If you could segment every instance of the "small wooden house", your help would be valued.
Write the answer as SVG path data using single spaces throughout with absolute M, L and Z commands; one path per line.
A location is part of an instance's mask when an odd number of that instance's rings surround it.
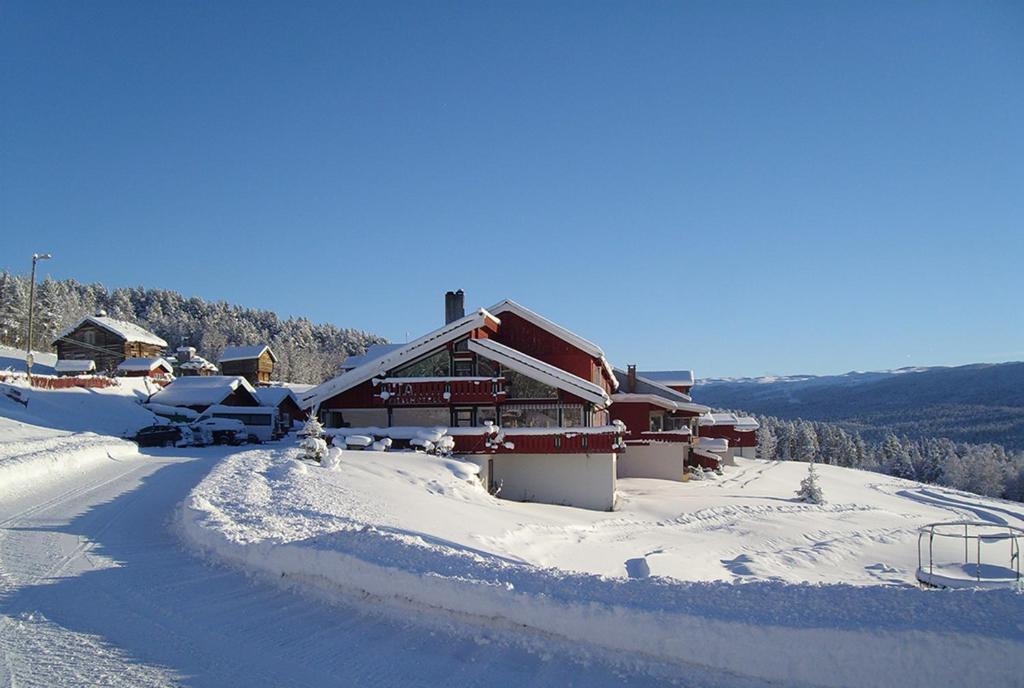
M 225 349 L 219 359 L 221 373 L 225 375 L 240 375 L 246 378 L 252 385 L 269 384 L 277 358 L 268 345 L 252 345 L 250 346 L 230 346 Z
M 54 343 L 59 360 L 94 360 L 97 371 L 112 372 L 123 360 L 130 358 L 149 358 L 161 356 L 167 346 L 167 342 L 136 324 L 110 317 L 102 310 L 93 315 L 86 317 L 60 335 Z
M 95 363 L 92 359 L 84 360 L 66 360 L 58 359 L 54 367 L 55 375 L 62 376 L 72 376 L 94 374 L 96 367 Z
M 161 390 L 150 397 L 149 402 L 170 406 L 189 408 L 199 413 L 206 411 L 211 406 L 261 407 L 261 403 L 256 394 L 256 390 L 241 376 L 190 376 L 178 378 Z
M 179 377 L 200 376 L 211 376 L 219 374 L 216 365 L 197 354 L 195 347 L 185 346 L 177 347 L 176 354 L 173 360 L 174 370 L 175 375 Z
M 277 434 L 283 435 L 291 430 L 295 421 L 302 421 L 307 419 L 308 415 L 300 406 L 297 398 L 291 388 L 280 386 L 263 386 L 256 389 L 257 397 L 263 407 L 273 407 L 277 409 Z
M 173 379 L 173 367 L 167 360 L 161 357 L 153 358 L 133 358 L 127 359 L 117 366 L 115 373 L 119 376 L 130 377 L 148 377 L 158 379 Z

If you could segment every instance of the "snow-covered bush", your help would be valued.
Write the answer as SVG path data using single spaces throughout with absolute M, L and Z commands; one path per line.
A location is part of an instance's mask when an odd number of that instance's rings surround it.
M 323 427 L 317 418 L 315 414 L 311 414 L 300 433 L 303 438 L 299 446 L 303 449 L 303 458 L 310 460 L 320 462 L 327 453 L 328 448 L 326 442 L 323 438 Z
M 343 453 L 340 448 L 332 446 L 326 449 L 326 451 L 321 460 L 321 465 L 324 469 L 335 470 L 340 466 L 343 457 Z
M 818 480 L 815 463 L 813 461 L 808 464 L 808 475 L 801 481 L 799 490 L 795 494 L 801 501 L 813 504 L 825 504 L 822 490 Z

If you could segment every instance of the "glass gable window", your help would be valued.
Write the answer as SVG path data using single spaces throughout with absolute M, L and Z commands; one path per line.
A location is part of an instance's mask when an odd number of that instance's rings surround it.
M 664 412 L 660 411 L 651 411 L 649 417 L 650 418 L 649 425 L 649 430 L 653 432 L 661 432 L 664 428 L 664 421 L 665 419 Z
M 504 374 L 508 399 L 558 399 L 558 389 L 540 382 L 514 371 L 505 369 Z
M 559 408 L 557 404 L 526 404 L 522 405 L 515 405 L 503 406 L 501 412 L 501 427 L 559 427 L 558 414 Z
M 446 348 L 437 352 L 404 367 L 395 369 L 390 372 L 390 377 L 445 377 L 450 375 L 450 355 Z
M 483 357 L 477 357 L 477 368 L 479 376 L 488 377 L 500 377 L 501 373 L 500 366 L 496 363 Z

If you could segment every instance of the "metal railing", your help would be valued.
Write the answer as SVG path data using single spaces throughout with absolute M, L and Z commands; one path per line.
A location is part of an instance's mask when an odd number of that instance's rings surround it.
M 919 529 L 918 544 L 918 580 L 928 585 L 936 585 L 934 547 L 936 538 L 962 539 L 964 546 L 964 566 L 971 564 L 971 545 L 973 540 L 974 548 L 975 582 L 994 581 L 982 577 L 982 544 L 993 544 L 1004 540 L 1009 543 L 1009 556 L 1007 570 L 1015 575 L 1015 583 L 1019 585 L 1021 580 L 1020 563 L 1020 541 L 1024 536 L 1024 529 L 1014 526 L 981 521 L 953 521 L 928 524 Z M 922 546 L 926 534 L 928 538 L 928 557 L 927 580 L 923 579 L 921 574 L 925 571 Z

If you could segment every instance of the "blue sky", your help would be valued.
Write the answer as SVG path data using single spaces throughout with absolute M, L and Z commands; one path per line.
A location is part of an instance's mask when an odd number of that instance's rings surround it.
M 842 372 L 848 370 L 1024 358 L 1024 5 L 1018 2 L 568 3 L 34 3 L 0 4 L 0 267 L 25 273 L 32 251 L 53 251 L 49 274 L 112 286 L 150 285 L 365 329 L 399 341 L 440 325 L 445 289 L 463 288 L 474 307 L 511 297 L 600 343 L 614 362 L 650 368 L 693 367 L 703 376 Z

